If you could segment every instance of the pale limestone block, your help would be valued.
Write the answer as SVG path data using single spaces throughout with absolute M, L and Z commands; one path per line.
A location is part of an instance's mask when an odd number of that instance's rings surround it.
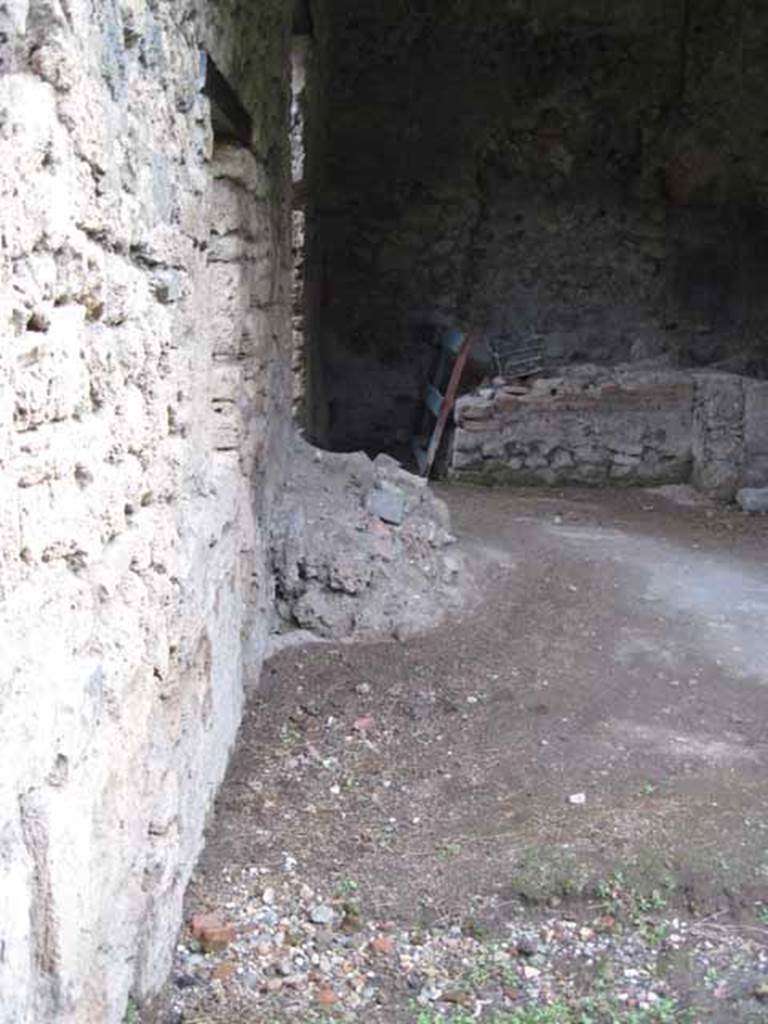
M 255 159 L 253 155 L 241 146 L 233 145 L 218 145 L 212 170 L 217 190 L 221 181 L 230 181 L 242 186 L 250 193 L 261 198 L 266 198 L 268 194 L 269 184 L 264 165 Z
M 230 402 L 218 402 L 213 404 L 211 423 L 211 446 L 218 451 L 236 450 L 239 446 L 242 434 L 242 418 L 239 408 Z
M 212 368 L 210 376 L 211 400 L 217 402 L 236 402 L 242 391 L 242 372 L 239 366 L 235 364 L 217 363 Z M 252 393 L 249 397 L 247 388 L 244 396 L 253 398 Z M 253 384 L 249 388 L 253 390 Z
M 36 561 L 48 562 L 63 558 L 76 559 L 81 555 L 90 560 L 99 555 L 102 545 L 102 538 L 97 517 L 74 480 L 58 480 L 22 490 L 19 495 L 19 516 L 21 532 L 21 545 L 26 557 Z
M 15 421 L 17 430 L 33 429 L 47 422 L 64 420 L 91 409 L 88 370 L 80 354 L 85 332 L 85 311 L 80 306 L 70 306 L 52 310 L 49 330 L 45 333 L 27 333 L 18 343 L 19 352 L 14 379 L 16 395 Z

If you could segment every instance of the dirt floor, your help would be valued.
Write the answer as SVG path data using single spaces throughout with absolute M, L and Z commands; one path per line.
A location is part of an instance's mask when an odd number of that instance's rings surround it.
M 442 487 L 459 541 L 475 566 L 478 597 L 471 610 L 427 635 L 366 645 L 322 644 L 286 650 L 273 658 L 252 701 L 187 902 L 187 919 L 206 910 L 234 928 L 234 940 L 213 952 L 202 922 L 182 933 L 162 1021 L 271 1024 L 332 1020 L 397 1024 L 484 1021 L 496 1024 L 631 1024 L 768 1022 L 768 517 L 750 517 L 694 499 L 683 487 L 653 491 L 495 491 Z

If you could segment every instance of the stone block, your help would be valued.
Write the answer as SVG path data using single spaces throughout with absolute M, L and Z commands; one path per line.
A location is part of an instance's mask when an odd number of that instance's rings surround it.
M 459 400 L 456 405 L 456 418 L 458 423 L 462 424 L 467 420 L 486 420 L 492 416 L 494 409 L 494 405 L 493 401 L 483 398 L 476 398 L 471 396 L 467 396 Z
M 454 450 L 451 461 L 452 468 L 457 470 L 466 469 L 481 465 L 483 460 L 482 455 L 477 449 L 470 451 L 458 450 Z
M 745 465 L 743 469 L 741 482 L 749 487 L 762 487 L 768 485 L 768 455 L 759 455 L 751 454 L 745 458 Z
M 557 448 L 551 458 L 551 464 L 554 469 L 563 469 L 572 466 L 575 461 L 571 452 L 561 448 Z
M 619 439 L 615 446 L 608 444 L 607 447 L 612 451 L 612 457 L 619 455 L 639 458 L 643 455 L 644 447 L 642 443 L 634 443 L 628 440 L 623 440 Z
M 211 447 L 217 451 L 235 451 L 239 449 L 243 433 L 243 424 L 241 410 L 231 402 L 214 402 L 212 406 L 213 414 L 211 422 Z
M 132 46 L 142 37 L 146 13 L 146 0 L 120 0 L 120 10 L 123 22 L 123 30 L 126 46 Z
M 267 197 L 269 190 L 269 178 L 263 163 L 255 159 L 254 155 L 241 146 L 233 144 L 219 144 L 216 149 L 216 157 L 213 169 L 214 180 L 228 182 L 235 182 L 243 187 L 250 194 L 263 198 Z
M 468 453 L 478 451 L 482 445 L 482 437 L 474 432 L 467 431 L 461 428 L 457 428 L 454 435 L 453 442 L 453 446 L 454 452 Z
M 21 530 L 21 546 L 26 558 L 38 562 L 49 562 L 81 555 L 87 560 L 93 560 L 101 552 L 102 544 L 99 517 L 102 496 L 97 493 L 92 496 L 93 505 L 75 481 L 71 479 L 25 488 L 19 496 L 19 518 Z
M 607 464 L 610 460 L 603 449 L 597 447 L 591 446 L 580 446 L 575 449 L 574 454 L 574 460 L 577 464 L 596 465 L 600 465 Z
M 525 408 L 525 396 L 504 392 L 500 392 L 496 397 L 495 402 L 495 407 L 497 412 L 509 414 L 510 413 L 518 412 Z
M 459 428 L 466 433 L 471 433 L 477 435 L 482 435 L 486 434 L 490 436 L 494 434 L 499 430 L 502 429 L 502 425 L 494 421 L 478 420 L 463 420 Z
M 743 482 L 752 488 L 768 484 L 768 382 L 760 381 L 746 381 L 744 385 L 745 397 L 744 420 L 744 467 Z
M 744 412 L 745 426 L 744 431 L 746 451 L 761 454 L 768 454 L 768 381 L 744 381 L 745 403 Z
M 732 498 L 738 487 L 742 477 L 742 472 L 740 466 L 729 461 L 707 459 L 696 463 L 693 476 L 693 483 L 696 488 L 709 495 L 726 499 Z
M 763 488 L 744 488 L 739 490 L 736 495 L 736 500 L 742 510 L 748 513 L 768 513 L 768 487 Z
M 242 370 L 240 365 L 236 363 L 216 363 L 211 367 L 210 378 L 210 390 L 211 400 L 215 402 L 236 402 L 240 395 L 242 387 Z
M 742 378 L 730 374 L 701 372 L 695 375 L 695 386 L 692 449 L 693 462 L 692 481 L 697 488 L 710 495 L 729 499 L 733 497 L 742 480 L 744 460 L 744 420 L 745 398 Z
M 505 457 L 506 447 L 502 438 L 498 437 L 486 442 L 482 446 L 482 456 L 486 458 L 492 458 L 501 460 Z
M 81 306 L 70 306 L 52 310 L 50 325 L 45 334 L 27 333 L 21 341 L 16 374 L 16 403 L 14 415 L 16 429 L 22 431 L 35 429 L 46 423 L 61 421 L 86 412 L 91 408 L 90 383 L 86 364 L 80 355 L 85 328 L 84 311 Z
M 588 464 L 577 464 L 568 472 L 568 477 L 569 481 L 591 485 L 604 483 L 607 477 L 608 471 L 608 467 L 604 465 Z
M 159 302 L 166 304 L 178 302 L 184 295 L 184 284 L 182 275 L 178 271 L 172 270 L 158 271 L 152 278 L 151 284 L 152 291 Z
M 352 630 L 355 619 L 355 606 L 356 598 L 342 593 L 323 590 L 312 590 L 301 597 L 292 607 L 294 618 L 299 626 L 326 637 L 349 635 Z
M 366 507 L 371 514 L 378 517 L 384 522 L 399 526 L 405 518 L 406 506 L 406 496 L 401 489 L 393 485 L 384 482 L 369 493 L 366 503 Z

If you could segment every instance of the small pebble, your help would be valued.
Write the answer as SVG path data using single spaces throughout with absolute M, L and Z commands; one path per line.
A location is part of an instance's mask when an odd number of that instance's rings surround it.
M 312 923 L 319 925 L 327 925 L 333 922 L 334 918 L 334 910 L 326 905 L 321 904 L 315 906 L 310 910 L 309 917 Z
M 538 953 L 538 944 L 533 938 L 523 936 L 517 941 L 517 951 L 521 956 L 532 957 Z

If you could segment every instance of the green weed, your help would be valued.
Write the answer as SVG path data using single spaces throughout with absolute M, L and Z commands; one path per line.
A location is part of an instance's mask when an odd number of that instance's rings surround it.
M 123 1024 L 140 1024 L 140 1018 L 138 1008 L 133 999 L 129 997 L 123 1017 Z

